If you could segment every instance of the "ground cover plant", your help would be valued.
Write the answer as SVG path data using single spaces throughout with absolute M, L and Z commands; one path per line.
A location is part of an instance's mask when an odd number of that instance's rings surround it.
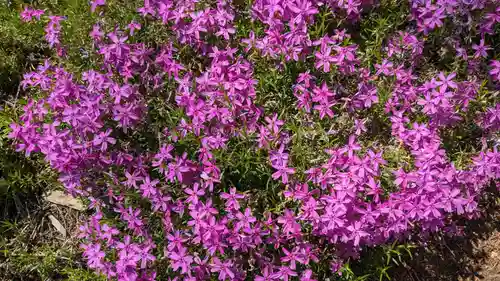
M 399 241 L 423 241 L 436 232 L 459 236 L 463 221 L 481 216 L 480 202 L 489 186 L 495 188 L 500 170 L 498 148 L 500 63 L 497 56 L 500 9 L 497 0 L 445 1 L 354 1 L 280 0 L 230 1 L 162 0 L 128 1 L 94 0 L 89 3 L 68 0 L 69 7 L 52 0 L 19 5 L 19 21 L 37 31 L 47 50 L 46 58 L 24 74 L 20 89 L 28 95 L 25 103 L 19 105 L 19 117 L 10 124 L 9 137 L 15 149 L 29 157 L 43 157 L 56 173 L 66 191 L 85 200 L 92 215 L 80 228 L 81 247 L 89 268 L 111 280 L 318 280 L 347 278 L 351 273 L 348 261 L 358 259 L 362 250 L 383 245 L 405 251 L 405 245 L 395 246 Z

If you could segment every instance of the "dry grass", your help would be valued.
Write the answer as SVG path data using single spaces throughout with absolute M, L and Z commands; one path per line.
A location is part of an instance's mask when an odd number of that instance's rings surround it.
M 86 270 L 85 263 L 81 260 L 78 245 L 77 232 L 79 226 L 82 222 L 82 212 L 63 206 L 52 204 L 40 198 L 32 198 L 30 202 L 20 203 L 29 208 L 19 212 L 8 220 L 4 221 L 1 228 L 0 247 L 0 280 L 17 280 L 21 281 L 50 280 L 74 280 L 72 275 L 78 276 L 82 274 L 92 276 L 90 272 Z M 49 218 L 50 214 L 56 218 L 66 230 L 67 236 L 63 235 L 54 227 Z

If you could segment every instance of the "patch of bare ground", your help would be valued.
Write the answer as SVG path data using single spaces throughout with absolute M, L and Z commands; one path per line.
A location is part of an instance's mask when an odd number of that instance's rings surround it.
M 80 258 L 77 235 L 78 228 L 82 221 L 82 213 L 72 208 L 49 202 L 39 196 L 28 201 L 20 201 L 16 203 L 17 211 L 1 221 L 0 230 L 0 280 L 36 281 L 41 280 L 66 280 L 65 268 L 85 268 L 85 264 Z
M 500 281 L 500 198 L 495 185 L 482 202 L 483 213 L 480 218 L 459 223 L 464 226 L 463 235 L 451 237 L 437 236 L 432 237 L 427 243 L 420 246 L 416 249 L 412 259 L 408 260 L 405 264 L 395 268 L 392 280 L 405 281 Z

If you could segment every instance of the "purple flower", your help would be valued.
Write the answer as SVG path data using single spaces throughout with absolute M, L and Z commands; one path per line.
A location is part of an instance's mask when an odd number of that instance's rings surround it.
M 101 245 L 99 244 L 93 244 L 85 245 L 87 244 L 82 244 L 81 246 L 84 250 L 83 256 L 87 258 L 89 267 L 91 268 L 98 269 L 102 269 L 104 266 L 103 262 L 104 262 L 105 253 L 101 250 Z
M 59 38 L 61 30 L 61 28 L 60 21 L 64 20 L 64 17 L 58 16 L 49 16 L 49 21 L 45 29 L 46 35 L 45 33 L 45 38 L 48 43 L 49 43 L 50 47 L 55 47 L 59 46 L 60 43 Z
M 89 34 L 89 35 L 92 39 L 96 41 L 101 40 L 104 35 L 104 33 L 100 30 L 100 26 L 98 24 L 94 24 L 92 30 Z
M 126 26 L 129 28 L 129 33 L 132 37 L 134 34 L 136 29 L 137 30 L 141 30 L 141 24 L 134 21 L 131 22 L 131 23 Z
M 199 184 L 197 183 L 195 183 L 192 189 L 188 188 L 185 189 L 184 192 L 189 195 L 185 202 L 190 203 L 194 205 L 197 205 L 199 201 L 199 197 L 205 195 L 205 191 L 203 189 L 199 189 Z
M 39 10 L 33 9 L 30 7 L 25 7 L 25 8 L 20 14 L 21 20 L 25 22 L 31 22 L 33 19 L 34 16 L 37 20 L 40 20 L 42 15 L 46 12 L 43 10 Z
M 312 263 L 331 265 L 332 272 L 339 272 L 345 259 L 358 258 L 362 247 L 382 245 L 396 238 L 404 240 L 415 233 L 424 237 L 432 232 L 452 232 L 454 223 L 480 215 L 479 201 L 488 183 L 500 177 L 500 160 L 493 135 L 500 127 L 500 105 L 485 99 L 485 112 L 476 114 L 478 125 L 484 133 L 479 154 L 470 160 L 460 157 L 469 166 L 458 168 L 449 159 L 439 132 L 458 129 L 472 102 L 497 85 L 500 75 L 500 64 L 496 59 L 488 63 L 493 84 L 478 80 L 487 76 L 484 62 L 490 48 L 486 44 L 500 21 L 499 12 L 483 1 L 411 1 L 410 15 L 417 27 L 414 34 L 401 31 L 383 41 L 380 57 L 366 58 L 366 46 L 354 45 L 346 30 L 331 31 L 332 10 L 350 25 L 371 13 L 363 1 L 251 0 L 250 13 L 241 13 L 239 5 L 223 0 L 201 4 L 196 1 L 146 0 L 137 12 L 145 17 L 145 27 L 133 20 L 121 30 L 117 25 L 105 38 L 99 24 L 114 25 L 103 17 L 89 32 L 94 46 L 84 52 L 95 52 L 103 70 L 70 71 L 55 63 L 63 61 L 66 47 L 60 40 L 63 16 L 49 16 L 44 36 L 59 58 L 43 63 L 24 75 L 21 84 L 29 99 L 7 133 L 15 148 L 27 155 L 40 154 L 57 173 L 67 192 L 89 200 L 89 208 L 95 212 L 80 229 L 87 266 L 113 280 L 154 280 L 160 257 L 168 260 L 176 280 L 290 280 L 315 281 Z M 273 209 L 261 208 L 262 202 L 247 202 L 270 194 L 255 197 L 254 190 L 242 192 L 226 184 L 241 172 L 238 188 L 248 189 L 246 177 L 265 170 L 261 159 L 267 157 L 272 172 L 270 185 L 283 184 L 273 197 Z M 441 42 L 457 51 L 459 62 L 466 63 L 469 73 L 444 73 L 438 60 L 433 64 L 434 75 L 421 65 L 436 48 L 423 47 Z M 297 110 L 287 107 L 263 91 L 278 90 L 289 81 L 291 72 L 297 74 L 295 85 L 287 90 L 297 98 Z M 131 38 L 141 29 L 146 35 L 157 23 L 170 30 L 160 45 Z M 466 46 L 446 35 L 465 16 L 471 18 L 460 31 L 471 38 L 482 38 L 478 45 Z M 20 14 L 22 22 L 40 18 L 44 11 L 27 8 Z M 259 170 L 242 170 L 226 161 L 227 155 Z M 92 13 L 105 4 L 105 0 L 90 1 Z M 242 27 L 241 15 L 259 29 Z M 393 172 L 394 188 L 389 190 L 384 186 Z M 159 240 L 164 239 L 163 256 L 156 252 Z M 324 247 L 335 249 L 327 255 L 319 255 Z M 434 42 L 425 41 L 426 35 L 433 31 Z M 376 133 L 390 125 L 391 130 L 382 135 Z M 338 146 L 338 141 L 347 135 L 346 144 Z M 276 73 L 268 80 L 265 71 Z M 383 108 L 386 118 L 377 118 Z M 299 72 L 313 65 L 313 71 Z M 164 99 L 165 104 L 150 104 Z M 471 60 L 466 53 L 475 51 Z M 336 147 L 317 149 L 329 144 Z M 198 56 L 189 60 L 185 54 Z
M 360 244 L 360 240 L 364 237 L 370 236 L 369 235 L 369 233 L 368 233 L 362 229 L 362 227 L 361 222 L 354 222 L 354 224 L 347 227 L 347 230 L 351 232 L 350 235 L 349 240 L 353 240 L 354 245 L 357 246 Z
M 334 61 L 334 59 L 331 55 L 331 47 L 327 47 L 323 49 L 323 48 L 319 51 L 315 53 L 316 61 L 315 67 L 318 69 L 322 69 L 324 73 L 325 72 L 330 72 L 330 63 Z
M 240 209 L 240 206 L 238 200 L 241 199 L 245 198 L 245 196 L 237 193 L 236 188 L 232 187 L 231 187 L 229 193 L 226 193 L 222 192 L 220 197 L 226 200 L 226 208 L 228 209 L 232 209 L 236 210 Z
M 481 39 L 479 45 L 475 44 L 472 45 L 472 50 L 473 48 L 476 52 L 474 54 L 474 58 L 478 58 L 482 57 L 486 58 L 488 56 L 487 51 L 491 49 L 489 46 L 485 45 L 485 43 L 484 39 Z
M 233 279 L 235 276 L 234 272 L 231 269 L 232 265 L 231 261 L 222 262 L 216 257 L 213 258 L 213 262 L 214 263 L 210 264 L 211 270 L 211 272 L 215 272 L 218 273 L 218 279 L 222 281 L 229 277 L 229 279 Z
M 102 6 L 106 5 L 106 0 L 91 0 L 90 3 L 91 7 L 91 11 L 92 13 L 95 12 L 95 11 L 98 6 Z
M 282 248 L 282 250 L 285 255 L 285 256 L 281 258 L 281 261 L 284 262 L 288 262 L 289 264 L 289 268 L 293 270 L 297 269 L 296 268 L 296 262 L 303 263 L 304 263 L 304 261 L 302 257 L 302 254 L 300 253 L 298 248 L 295 248 L 291 251 L 287 250 L 286 248 Z
M 265 120 L 268 124 L 267 128 L 274 134 L 277 135 L 279 132 L 280 127 L 284 124 L 284 122 L 280 120 L 277 119 L 278 117 L 276 113 L 275 113 L 272 118 L 266 117 L 265 116 Z
M 266 266 L 262 271 L 261 275 L 257 275 L 254 280 L 257 281 L 273 281 L 278 279 L 278 278 L 275 273 L 272 272 L 272 269 L 270 269 L 270 266 Z
M 115 144 L 117 140 L 109 136 L 112 132 L 112 130 L 111 129 L 107 129 L 106 132 L 102 132 L 94 137 L 93 144 L 95 146 L 100 146 L 100 148 L 102 151 L 106 151 L 108 147 L 108 144 Z
M 286 281 L 290 280 L 291 277 L 297 276 L 297 273 L 291 269 L 287 266 L 281 266 L 277 272 L 275 273 L 274 274 L 275 277 L 283 280 Z
M 312 278 L 313 273 L 312 270 L 308 269 L 306 269 L 302 275 L 300 279 L 300 281 L 317 281 L 317 280 Z
M 443 24 L 442 19 L 446 18 L 445 17 L 444 13 L 444 9 L 440 8 L 442 9 L 437 9 L 432 12 L 431 16 L 426 18 L 424 21 L 424 23 L 428 28 L 433 29 L 439 27 L 441 27 Z
M 375 64 L 375 66 L 377 69 L 376 75 L 384 74 L 385 75 L 392 75 L 392 73 L 393 63 L 392 63 L 386 59 L 384 59 L 382 63 L 383 64 Z
M 154 187 L 159 183 L 159 180 L 153 180 L 152 182 L 149 176 L 146 176 L 143 180 L 143 184 L 140 185 L 140 189 L 142 192 L 142 196 L 146 198 L 153 197 L 157 194 L 158 190 Z
M 500 81 L 500 61 L 496 60 L 491 60 L 490 65 L 491 69 L 489 72 L 489 73 L 492 77 L 494 81 Z
M 193 258 L 192 256 L 187 254 L 187 252 L 186 248 L 181 248 L 176 250 L 179 250 L 177 251 L 170 252 L 169 257 L 171 261 L 171 265 L 174 271 L 181 269 L 180 273 L 184 274 L 190 271 L 191 263 L 193 262 Z
M 457 85 L 452 79 L 456 77 L 456 73 L 451 73 L 447 76 L 443 75 L 445 74 L 441 72 L 438 76 L 439 80 L 435 83 L 437 86 L 440 86 L 440 92 L 445 93 L 449 86 L 449 88 L 457 89 L 458 86 Z
M 276 167 L 277 171 L 272 174 L 272 178 L 275 180 L 281 178 L 283 184 L 287 184 L 288 182 L 288 175 L 296 173 L 294 168 L 284 166 L 278 167 Z

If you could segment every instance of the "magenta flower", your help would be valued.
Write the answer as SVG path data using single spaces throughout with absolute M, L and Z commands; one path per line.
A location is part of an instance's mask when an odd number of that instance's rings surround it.
M 91 8 L 91 12 L 95 12 L 95 10 L 96 10 L 98 6 L 102 6 L 106 5 L 106 0 L 91 0 L 90 2 Z
M 348 34 L 347 29 L 331 30 L 338 23 L 357 33 L 361 18 L 372 16 L 366 1 L 254 0 L 245 12 L 235 1 L 147 0 L 137 11 L 143 18 L 118 27 L 105 13 L 115 6 L 100 11 L 98 20 L 89 31 L 92 45 L 80 51 L 82 56 L 98 60 L 99 70 L 64 69 L 66 50 L 76 50 L 60 40 L 64 31 L 63 16 L 48 15 L 44 35 L 55 56 L 24 74 L 20 85 L 28 102 L 17 107 L 21 112 L 6 133 L 17 151 L 41 156 L 56 173 L 68 193 L 86 199 L 93 214 L 80 228 L 83 256 L 90 268 L 112 280 L 155 280 L 160 259 L 166 259 L 174 280 L 294 280 L 315 281 L 313 269 L 328 267 L 339 275 L 344 261 L 359 258 L 361 248 L 382 245 L 397 239 L 404 241 L 410 234 L 425 237 L 436 231 L 453 235 L 462 221 L 479 215 L 482 207 L 478 204 L 487 185 L 500 179 L 500 163 L 495 136 L 500 126 L 500 104 L 492 103 L 489 92 L 495 89 L 500 77 L 500 64 L 497 60 L 487 61 L 490 40 L 500 19 L 500 9 L 493 9 L 490 1 L 410 1 L 410 32 L 399 31 L 382 41 L 376 57 L 370 57 L 369 47 L 358 34 Z M 459 129 L 464 118 L 474 117 L 483 137 L 472 160 L 460 155 L 462 165 L 458 169 L 451 160 L 441 133 Z M 456 49 L 458 66 L 444 66 L 436 50 Z M 478 44 L 466 47 L 457 36 L 447 37 L 458 22 L 463 24 L 458 31 L 468 38 L 481 38 Z M 142 41 L 158 24 L 169 30 L 156 43 Z M 26 7 L 20 14 L 21 21 L 39 20 L 44 11 Z M 272 171 L 267 187 L 251 186 L 247 179 L 266 178 L 270 167 Z M 480 97 L 484 112 L 470 112 L 470 105 Z M 104 5 L 105 0 L 91 0 L 92 13 Z M 335 250 L 321 255 L 324 247 Z M 485 82 L 486 70 L 493 79 Z M 111 31 L 106 38 L 101 27 Z M 393 189 L 384 186 L 393 179 Z M 451 67 L 458 72 L 447 73 Z
M 305 270 L 300 279 L 300 281 L 317 281 L 317 280 L 312 278 L 313 273 L 312 270 L 308 269 L 306 270 Z
M 284 124 L 284 122 L 280 120 L 277 119 L 278 117 L 276 113 L 275 113 L 272 118 L 266 117 L 265 116 L 265 120 L 268 124 L 267 128 L 274 134 L 277 135 L 279 132 L 280 127 Z
M 193 257 L 187 254 L 187 252 L 186 248 L 181 248 L 176 252 L 172 252 L 168 255 L 172 262 L 171 266 L 174 271 L 177 271 L 179 268 L 181 273 L 186 273 L 190 271 L 190 267 L 192 262 L 193 262 Z
M 101 38 L 105 35 L 104 34 L 100 29 L 100 27 L 98 24 L 94 24 L 92 30 L 89 34 L 89 35 L 92 39 L 97 41 L 103 39 Z
M 441 72 L 438 76 L 439 80 L 435 83 L 437 86 L 440 86 L 440 92 L 446 92 L 449 86 L 449 88 L 457 89 L 458 86 L 457 85 L 452 79 L 456 77 L 456 73 L 451 73 L 447 76 L 443 75 L 445 74 Z
M 211 268 L 211 272 L 216 272 L 220 275 L 218 275 L 218 279 L 222 281 L 227 279 L 226 278 L 232 279 L 236 276 L 235 275 L 231 269 L 232 265 L 231 261 L 222 262 L 217 258 L 215 257 L 212 264 L 210 264 Z
M 330 70 L 330 65 L 334 60 L 334 59 L 331 55 L 331 47 L 327 47 L 323 49 L 323 48 L 319 51 L 315 53 L 316 61 L 315 67 L 318 69 L 322 69 L 324 73 L 325 72 L 329 72 Z
M 104 267 L 104 263 L 103 265 L 105 254 L 101 249 L 101 245 L 97 244 L 93 245 L 93 244 L 88 245 L 82 244 L 81 246 L 84 250 L 84 251 L 83 255 L 87 258 L 89 267 L 92 268 L 96 269 L 100 269 Z
M 278 279 L 280 277 L 277 277 L 275 273 L 272 272 L 272 269 L 270 269 L 270 266 L 266 266 L 262 271 L 261 275 L 257 275 L 254 280 L 257 281 L 274 281 Z
M 284 262 L 288 262 L 289 264 L 289 268 L 293 270 L 297 269 L 296 268 L 296 264 L 297 262 L 302 263 L 304 263 L 304 261 L 302 257 L 302 254 L 300 253 L 298 248 L 293 249 L 292 251 L 288 251 L 286 248 L 282 248 L 282 250 L 285 255 L 285 256 L 281 258 L 281 261 Z
M 194 183 L 192 190 L 191 188 L 188 188 L 184 189 L 184 192 L 189 195 L 185 202 L 190 203 L 194 205 L 197 205 L 199 201 L 199 197 L 205 195 L 205 191 L 203 189 L 199 189 L 199 185 L 198 183 Z
M 479 45 L 475 44 L 472 45 L 472 50 L 473 48 L 476 52 L 474 54 L 474 58 L 484 57 L 485 58 L 488 56 L 487 51 L 491 49 L 489 46 L 485 45 L 485 43 L 484 39 L 481 39 Z
M 277 171 L 271 175 L 274 180 L 281 178 L 281 180 L 283 184 L 287 184 L 288 182 L 288 175 L 294 174 L 296 169 L 284 166 L 280 166 L 282 167 L 277 167 Z
M 492 77 L 494 81 L 500 81 L 500 61 L 496 60 L 492 60 L 490 63 L 491 71 L 490 69 L 489 73 Z
M 141 24 L 134 21 L 131 22 L 131 23 L 127 25 L 127 26 L 129 30 L 129 34 L 132 36 L 133 36 L 136 30 L 141 30 Z
M 245 196 L 237 193 L 236 188 L 232 187 L 231 187 L 229 193 L 226 193 L 222 192 L 220 197 L 226 200 L 226 208 L 231 209 L 237 210 L 241 208 L 240 207 L 238 200 L 241 199 L 245 198 Z
M 100 146 L 100 148 L 102 151 L 106 151 L 108 147 L 108 144 L 115 144 L 117 140 L 109 136 L 112 132 L 111 128 L 105 131 L 107 132 L 102 132 L 94 137 L 93 144 L 95 146 Z
M 25 22 L 31 22 L 33 19 L 34 16 L 37 20 L 40 20 L 42 15 L 46 12 L 43 10 L 39 10 L 33 9 L 30 7 L 25 7 L 25 8 L 20 14 L 21 20 Z
M 376 75 L 384 74 L 385 75 L 392 75 L 392 73 L 393 63 L 392 63 L 386 59 L 384 59 L 382 63 L 383 64 L 375 64 L 375 66 L 377 69 Z

